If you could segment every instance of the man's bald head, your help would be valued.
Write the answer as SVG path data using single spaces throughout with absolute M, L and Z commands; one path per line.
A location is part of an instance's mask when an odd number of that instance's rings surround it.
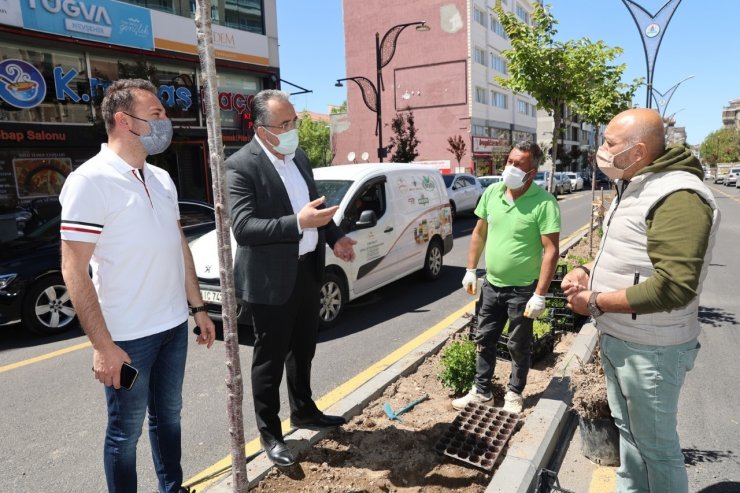
M 651 162 L 665 151 L 665 138 L 663 121 L 658 112 L 654 109 L 642 108 L 633 108 L 620 113 L 613 118 L 609 125 L 619 126 L 623 129 L 625 138 L 630 145 L 641 143 L 645 144 L 648 154 L 648 161 Z

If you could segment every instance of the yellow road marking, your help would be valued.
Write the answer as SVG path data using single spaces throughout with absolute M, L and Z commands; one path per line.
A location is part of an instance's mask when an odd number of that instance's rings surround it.
M 590 227 L 590 222 L 589 222 L 580 227 L 580 228 L 566 238 L 560 240 L 560 244 L 558 244 L 562 247 L 563 246 L 572 239 L 581 234 L 585 231 Z
M 0 367 L 0 373 L 12 370 L 43 361 L 85 348 L 91 347 L 91 342 L 85 342 L 49 353 L 38 356 Z
M 738 195 L 732 195 L 717 187 L 712 185 L 707 185 L 712 191 L 720 194 L 736 202 L 740 203 L 740 196 Z
M 320 409 L 326 409 L 339 401 L 384 370 L 404 357 L 446 328 L 465 313 L 471 311 L 474 307 L 475 301 L 471 301 L 467 305 L 448 316 L 423 333 L 413 339 L 325 395 L 315 402 Z M 222 459 L 185 482 L 186 485 L 198 484 L 198 489 L 204 489 L 224 475 L 230 473 L 231 465 L 231 454 Z M 245 446 L 245 453 L 248 457 L 260 450 L 259 439 L 255 438 Z M 288 418 L 281 423 L 283 434 L 290 430 Z
M 599 466 L 593 473 L 588 493 L 614 493 L 616 490 L 616 468 L 610 467 Z

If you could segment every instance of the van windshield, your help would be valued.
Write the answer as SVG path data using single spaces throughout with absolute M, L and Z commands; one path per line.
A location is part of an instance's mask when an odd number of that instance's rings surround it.
M 339 204 L 349 189 L 353 182 L 350 180 L 316 180 L 316 185 L 319 196 L 326 196 L 326 206 L 331 207 Z

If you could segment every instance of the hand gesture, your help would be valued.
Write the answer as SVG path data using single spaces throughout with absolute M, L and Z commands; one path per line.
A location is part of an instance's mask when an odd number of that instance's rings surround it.
M 335 243 L 333 250 L 334 254 L 339 258 L 347 262 L 352 262 L 355 258 L 355 254 L 353 246 L 358 242 L 347 236 L 343 236 L 338 240 Z
M 299 211 L 297 216 L 299 225 L 301 229 L 312 228 L 318 228 L 328 224 L 337 210 L 338 206 L 323 208 L 321 206 L 325 201 L 325 197 L 323 196 L 308 203 Z
M 119 346 L 112 342 L 111 345 L 103 349 L 95 349 L 93 357 L 93 368 L 95 378 L 105 385 L 116 389 L 120 389 L 120 379 L 121 367 L 124 362 L 131 363 L 129 355 Z
M 206 345 L 209 350 L 216 338 L 215 331 L 215 325 L 206 312 L 197 312 L 194 316 L 195 324 L 200 328 L 200 332 L 197 336 L 196 341 L 199 345 Z
M 572 296 L 584 290 L 588 289 L 589 276 L 582 268 L 575 268 L 566 274 L 561 282 L 561 288 L 566 296 Z

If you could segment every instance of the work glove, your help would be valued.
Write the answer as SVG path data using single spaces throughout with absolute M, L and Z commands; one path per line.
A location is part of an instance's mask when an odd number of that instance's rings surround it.
M 528 318 L 535 319 L 541 315 L 544 311 L 546 307 L 545 301 L 545 297 L 534 293 L 527 303 L 524 312 L 524 316 Z
M 474 295 L 476 294 L 477 284 L 477 269 L 466 269 L 466 273 L 462 281 L 462 286 L 469 294 Z

